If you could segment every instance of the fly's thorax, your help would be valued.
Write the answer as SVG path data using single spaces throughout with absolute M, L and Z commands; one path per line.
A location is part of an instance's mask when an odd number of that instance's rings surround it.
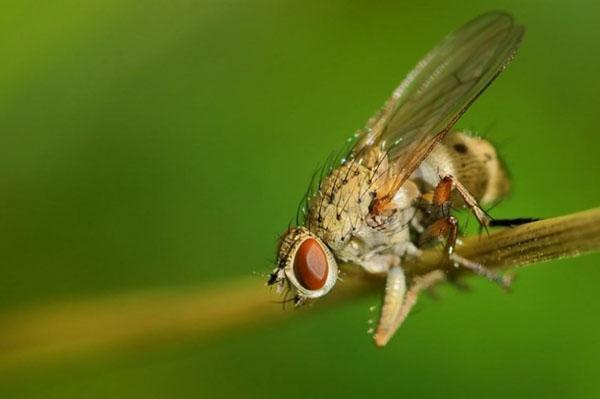
M 459 132 L 451 133 L 435 148 L 418 169 L 415 175 L 429 185 L 429 189 L 436 186 L 440 176 L 451 175 L 457 178 L 469 191 L 477 201 L 484 204 L 494 202 L 501 199 L 507 195 L 510 187 L 508 175 L 493 145 L 487 140 Z M 452 198 L 453 202 L 459 204 L 463 202 L 459 195 L 455 193 Z
M 380 215 L 369 215 L 365 224 L 354 234 L 350 244 L 345 249 L 346 254 L 352 254 L 352 260 L 364 266 L 369 259 L 384 254 L 392 254 L 396 257 L 402 257 L 405 252 L 405 246 L 410 240 L 409 226 L 413 218 L 417 217 L 417 211 L 414 204 L 421 194 L 416 184 L 412 180 L 407 180 L 396 193 L 389 205 L 388 211 Z
M 322 239 L 339 259 L 365 265 L 376 256 L 386 253 L 397 259 L 398 254 L 395 248 L 409 240 L 407 225 L 416 212 L 413 206 L 414 201 L 420 194 L 417 185 L 410 180 L 405 182 L 395 195 L 387 211 L 377 216 L 371 214 L 370 208 L 379 190 L 385 190 L 386 186 L 392 182 L 395 176 L 393 168 L 388 162 L 387 155 L 380 150 L 373 150 L 358 161 L 352 160 L 333 171 L 321 184 L 317 194 L 310 203 L 307 226 Z
M 383 175 L 388 173 L 387 160 L 384 153 L 375 149 L 363 157 L 350 160 L 331 172 L 321 183 L 318 191 L 309 205 L 307 224 L 311 231 L 315 232 L 330 247 L 335 251 L 347 244 L 353 233 L 359 231 L 364 224 L 369 211 L 369 207 L 375 195 L 378 185 L 385 180 Z

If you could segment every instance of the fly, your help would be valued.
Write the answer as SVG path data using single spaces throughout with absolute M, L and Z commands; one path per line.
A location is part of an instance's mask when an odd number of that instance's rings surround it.
M 368 273 L 386 273 L 387 279 L 380 319 L 374 334 L 375 345 L 384 346 L 394 334 L 414 304 L 418 293 L 445 278 L 439 270 L 420 277 L 407 276 L 402 268 L 403 258 L 420 256 L 420 248 L 434 242 L 443 242 L 445 255 L 456 265 L 467 268 L 507 288 L 509 280 L 453 252 L 458 238 L 458 221 L 451 213 L 454 207 L 467 207 L 483 227 L 527 223 L 530 219 L 494 220 L 480 206 L 500 200 L 508 193 L 510 185 L 507 173 L 492 144 L 486 140 L 452 129 L 458 120 L 513 59 L 524 35 L 524 27 L 515 23 L 511 15 L 503 12 L 490 12 L 477 17 L 446 37 L 417 64 L 384 105 L 355 136 L 346 155 L 317 182 L 309 187 L 304 214 L 297 226 L 286 230 L 279 243 L 277 266 L 270 276 L 268 284 L 291 290 L 297 304 L 326 295 L 338 280 L 337 260 L 361 265 Z

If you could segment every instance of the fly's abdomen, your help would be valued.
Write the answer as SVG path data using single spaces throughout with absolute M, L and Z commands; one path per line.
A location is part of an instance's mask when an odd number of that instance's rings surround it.
M 494 147 L 489 141 L 463 133 L 456 132 L 448 135 L 442 142 L 440 148 L 445 154 L 452 167 L 454 176 L 466 187 L 476 200 L 481 203 L 491 203 L 501 199 L 507 195 L 510 187 L 508 175 Z M 454 201 L 462 202 L 459 198 L 453 198 Z

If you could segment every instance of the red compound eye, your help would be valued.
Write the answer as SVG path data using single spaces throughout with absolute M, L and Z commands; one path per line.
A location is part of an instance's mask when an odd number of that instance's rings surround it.
M 324 286 L 327 279 L 329 266 L 325 252 L 315 239 L 307 238 L 300 246 L 294 258 L 294 273 L 300 284 L 305 288 L 309 290 L 316 290 L 320 289 Z

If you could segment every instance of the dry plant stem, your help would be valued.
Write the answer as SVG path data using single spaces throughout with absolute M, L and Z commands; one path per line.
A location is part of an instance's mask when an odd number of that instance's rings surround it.
M 0 368 L 5 369 L 48 361 L 54 362 L 85 353 L 114 351 L 142 347 L 163 342 L 206 339 L 254 325 L 260 325 L 306 312 L 293 310 L 283 311 L 282 306 L 273 302 L 282 299 L 265 288 L 263 279 L 256 277 L 227 283 L 211 288 L 135 293 L 107 298 L 72 301 L 13 311 L 0 315 Z M 521 266 L 561 258 L 574 256 L 600 249 L 600 207 L 587 211 L 498 231 L 488 236 L 467 238 L 456 250 L 461 256 L 493 268 Z M 319 308 L 335 302 L 340 302 L 382 289 L 384 276 L 367 275 L 358 267 L 346 264 L 344 278 L 327 298 L 306 309 Z M 429 250 L 418 259 L 408 261 L 402 266 L 413 279 L 436 270 L 457 271 L 454 267 L 446 262 L 439 251 Z
M 489 236 L 471 236 L 463 240 L 463 245 L 457 246 L 456 252 L 465 258 L 484 265 L 488 268 L 502 268 L 520 266 L 543 262 L 549 260 L 575 256 L 600 249 L 600 208 L 595 208 L 590 210 L 527 224 L 518 227 L 499 230 Z M 403 267 L 416 275 L 421 275 L 429 271 L 439 268 L 443 258 L 441 253 L 433 251 L 427 251 L 419 261 L 412 261 Z M 442 267 L 448 269 L 453 267 L 446 262 Z

